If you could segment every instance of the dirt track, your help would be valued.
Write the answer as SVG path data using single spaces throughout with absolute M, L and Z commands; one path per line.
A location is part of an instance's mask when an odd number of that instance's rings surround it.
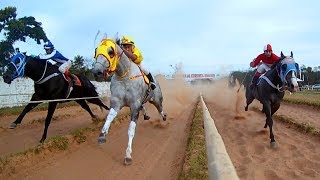
M 217 88 L 214 93 L 206 95 L 205 100 L 210 112 L 223 139 L 230 157 L 236 168 L 238 174 L 241 179 L 298 179 L 320 179 L 320 147 L 319 145 L 320 141 L 319 137 L 308 135 L 301 132 L 287 124 L 274 120 L 274 130 L 275 138 L 279 146 L 275 149 L 270 148 L 269 129 L 265 130 L 263 127 L 265 123 L 265 115 L 259 112 L 251 111 L 245 112 L 244 109 L 245 104 L 243 91 L 237 94 L 236 90 L 224 91 L 223 97 L 217 95 L 221 90 Z M 308 122 L 314 125 L 315 127 L 320 128 L 319 123 L 320 112 L 308 107 L 283 103 L 276 114 L 283 115 L 294 119 L 299 122 Z M 261 108 L 261 104 L 255 101 L 254 106 Z M 243 117 L 239 119 L 234 117 Z
M 166 123 L 159 123 L 159 116 L 156 112 L 153 106 L 146 107 L 152 118 L 151 121 L 143 121 L 141 116 L 136 131 L 136 135 L 133 144 L 133 164 L 128 167 L 122 165 L 128 138 L 127 131 L 129 123 L 129 119 L 120 124 L 111 126 L 111 130 L 107 136 L 107 143 L 102 145 L 97 145 L 97 138 L 99 131 L 91 133 L 86 143 L 79 145 L 72 145 L 67 151 L 54 154 L 49 152 L 44 155 L 36 157 L 28 158 L 23 162 L 19 162 L 15 169 L 15 173 L 9 176 L 6 175 L 2 178 L 19 179 L 25 178 L 32 179 L 124 179 L 177 179 L 182 168 L 187 140 L 187 136 L 197 100 L 197 95 L 191 96 L 190 89 L 184 88 L 178 90 L 172 89 L 178 85 L 185 87 L 184 83 L 180 82 L 174 82 L 162 83 L 162 87 L 165 98 L 164 105 L 169 117 Z M 1 147 L 1 153 L 6 154 L 22 151 L 26 148 L 35 146 L 40 138 L 43 130 L 43 124 L 34 123 L 30 124 L 30 120 L 38 116 L 44 116 L 46 112 L 35 112 L 30 114 L 24 122 L 25 124 L 14 130 L 5 129 L 0 132 L 0 137 Z M 69 107 L 71 108 L 58 109 L 56 114 L 57 120 L 52 123 L 49 129 L 49 136 L 67 134 L 72 129 L 83 127 L 90 126 L 91 122 L 90 117 L 86 112 L 78 107 Z M 16 116 L 1 118 L 1 126 L 6 127 Z M 97 108 L 93 108 L 95 114 L 102 113 Z M 107 114 L 104 110 L 102 117 Z M 67 118 L 64 114 L 68 114 Z
M 165 99 L 164 105 L 169 117 L 168 124 L 163 123 L 164 126 L 159 126 L 159 119 L 154 107 L 148 105 L 148 111 L 153 118 L 150 122 L 144 121 L 140 117 L 133 145 L 133 164 L 127 167 L 123 165 L 123 159 L 127 143 L 127 132 L 129 120 L 117 125 L 112 125 L 110 132 L 107 136 L 107 143 L 99 146 L 96 142 L 98 131 L 90 134 L 88 141 L 80 145 L 72 145 L 68 150 L 54 154 L 49 152 L 42 156 L 27 158 L 17 166 L 14 174 L 2 178 L 19 179 L 113 179 L 176 179 L 179 175 L 183 162 L 188 130 L 199 91 L 191 89 L 180 80 L 169 82 L 160 79 Z M 303 134 L 285 124 L 275 121 L 275 137 L 280 147 L 275 150 L 269 148 L 269 131 L 262 131 L 265 118 L 261 113 L 251 111 L 243 112 L 243 92 L 237 94 L 235 90 L 226 90 L 226 83 L 217 83 L 213 86 L 206 86 L 194 88 L 202 90 L 208 107 L 225 142 L 227 149 L 241 179 L 319 179 L 320 171 L 319 138 Z M 17 116 L 1 117 L 0 127 L 0 154 L 3 156 L 35 146 L 41 137 L 44 125 L 37 123 L 29 124 L 31 120 L 45 117 L 45 112 L 35 112 L 28 115 L 23 125 L 14 130 L 5 129 Z M 58 109 L 55 114 L 57 118 L 50 126 L 48 136 L 69 134 L 70 130 L 82 127 L 92 126 L 90 115 L 79 107 L 71 107 L 63 109 Z M 309 121 L 317 127 L 319 122 L 311 117 L 320 117 L 319 112 L 305 107 L 283 104 L 278 113 L 289 115 L 300 121 Z M 95 114 L 105 118 L 106 111 L 101 112 L 96 106 L 92 106 Z M 245 118 L 237 120 L 233 117 L 239 114 Z M 296 115 L 298 111 L 300 116 Z

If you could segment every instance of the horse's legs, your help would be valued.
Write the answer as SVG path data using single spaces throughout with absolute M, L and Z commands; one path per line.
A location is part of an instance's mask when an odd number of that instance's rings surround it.
M 279 109 L 280 105 L 280 103 L 278 103 L 274 104 L 271 108 L 271 116 Z M 267 120 L 264 126 L 264 128 L 267 128 Z M 263 107 L 262 112 L 264 112 L 264 108 Z
M 142 113 L 143 111 L 144 120 L 149 120 L 150 118 L 151 117 L 147 115 L 147 112 L 145 107 L 144 106 L 143 104 L 141 107 Z
M 274 138 L 273 131 L 272 126 L 273 128 L 273 122 L 271 112 L 271 102 L 264 102 L 263 104 L 263 108 L 266 110 L 264 111 L 266 115 L 266 123 L 269 127 L 270 133 L 270 145 L 273 147 L 275 147 L 276 143 Z
M 42 103 L 29 103 L 24 109 L 22 113 L 19 116 L 14 122 L 10 124 L 9 128 L 12 129 L 16 128 L 18 124 L 20 124 L 22 121 L 25 115 L 34 108 L 38 105 Z M 31 98 L 31 101 L 34 101 L 39 100 L 38 96 L 34 93 Z
M 271 117 L 280 107 L 280 103 L 275 103 L 277 104 L 273 104 L 271 108 Z
M 151 101 L 149 102 L 154 105 L 157 109 L 163 120 L 164 121 L 166 121 L 166 118 L 167 114 L 163 111 L 163 107 L 161 102 Z
M 88 112 L 92 118 L 95 118 L 96 117 L 92 112 L 90 108 L 87 103 L 86 103 L 84 99 L 79 99 L 81 100 L 76 100 L 77 103 L 81 105 L 80 106 Z
M 253 96 L 250 96 L 246 98 L 246 104 L 245 111 L 248 111 L 248 106 L 253 102 L 254 98 Z
M 135 133 L 136 122 L 138 118 L 139 114 L 139 109 L 137 108 L 131 108 L 131 121 L 128 130 L 128 146 L 126 150 L 126 155 L 124 161 L 125 165 L 130 165 L 132 162 L 131 154 L 132 152 L 132 143 Z
M 103 103 L 102 102 L 99 98 L 95 98 L 93 99 L 88 99 L 87 101 L 93 104 L 95 104 L 101 107 L 102 107 L 107 110 L 110 110 L 110 108 Z
M 43 143 L 45 140 L 47 136 L 47 131 L 51 121 L 52 117 L 57 105 L 57 102 L 49 102 L 48 109 L 47 118 L 46 116 L 45 123 L 45 127 L 43 135 L 40 141 L 40 143 Z
M 24 109 L 17 119 L 12 123 L 10 124 L 9 128 L 12 129 L 13 129 L 17 127 L 17 125 L 21 123 L 25 115 L 34 108 L 38 105 L 42 103 L 29 103 Z
M 104 125 L 100 134 L 98 138 L 98 143 L 105 143 L 106 141 L 105 135 L 107 134 L 110 126 L 112 122 L 117 115 L 117 114 L 120 109 L 118 108 L 111 108 L 107 117 Z

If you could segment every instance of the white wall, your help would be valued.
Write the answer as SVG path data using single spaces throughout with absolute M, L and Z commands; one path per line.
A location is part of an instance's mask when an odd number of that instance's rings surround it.
M 10 85 L 3 82 L 3 79 L 0 75 L 0 108 L 6 107 L 10 107 L 26 105 L 29 100 L 30 102 L 31 96 L 34 92 L 34 81 L 28 78 L 18 78 L 13 81 Z M 98 82 L 92 81 L 92 82 L 96 87 L 96 89 L 100 97 L 110 97 L 110 83 L 108 82 Z

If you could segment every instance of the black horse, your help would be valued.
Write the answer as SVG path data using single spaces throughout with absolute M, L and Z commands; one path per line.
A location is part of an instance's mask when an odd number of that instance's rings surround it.
M 263 111 L 266 116 L 266 122 L 264 128 L 267 128 L 268 125 L 270 130 L 271 147 L 275 147 L 276 145 L 272 129 L 273 124 L 272 115 L 279 109 L 280 105 L 285 93 L 285 90 L 292 92 L 298 91 L 297 74 L 300 71 L 299 66 L 294 60 L 292 51 L 290 56 L 284 56 L 281 51 L 281 58 L 272 65 L 271 70 L 268 71 L 260 77 L 256 87 L 252 90 L 249 85 L 246 88 L 246 102 L 247 104 L 245 108 L 246 112 L 248 109 L 248 107 L 252 102 L 255 99 L 259 100 L 263 105 Z
M 10 62 L 7 66 L 7 70 L 3 75 L 4 82 L 10 84 L 15 78 L 24 76 L 31 78 L 35 82 L 34 87 L 35 92 L 32 96 L 31 101 L 36 101 L 28 104 L 23 111 L 15 121 L 11 124 L 9 128 L 13 129 L 17 127 L 18 123 L 19 125 L 27 113 L 38 105 L 42 103 L 37 101 L 47 100 L 65 99 L 67 94 L 69 82 L 67 81 L 65 76 L 58 71 L 58 66 L 54 65 L 47 61 L 43 61 L 30 56 L 25 56 L 24 54 L 18 53 L 12 58 Z M 95 89 L 95 86 L 84 76 L 77 75 L 82 85 L 75 85 L 68 98 L 79 98 L 74 100 L 79 104 L 80 104 L 82 108 L 89 112 L 92 118 L 95 118 L 95 115 L 93 114 L 85 100 L 80 98 L 85 97 L 98 97 L 98 94 Z M 47 131 L 52 118 L 54 112 L 58 103 L 67 102 L 67 100 L 62 101 L 53 101 L 49 102 L 47 116 L 45 120 L 45 127 L 43 135 L 40 141 L 42 144 L 47 136 Z M 91 99 L 87 99 L 88 102 L 95 104 L 109 111 L 109 107 L 103 104 L 99 98 L 93 98 Z

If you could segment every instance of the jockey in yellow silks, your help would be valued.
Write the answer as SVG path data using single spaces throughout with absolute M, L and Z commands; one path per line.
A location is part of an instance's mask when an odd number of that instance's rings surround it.
M 135 45 L 133 39 L 127 36 L 123 36 L 121 40 L 121 46 L 126 56 L 132 60 L 135 63 L 140 66 L 141 69 L 146 75 L 147 76 L 151 83 L 151 88 L 154 90 L 156 87 L 153 77 L 149 70 L 148 70 L 143 66 L 142 65 L 143 57 L 140 51 Z

